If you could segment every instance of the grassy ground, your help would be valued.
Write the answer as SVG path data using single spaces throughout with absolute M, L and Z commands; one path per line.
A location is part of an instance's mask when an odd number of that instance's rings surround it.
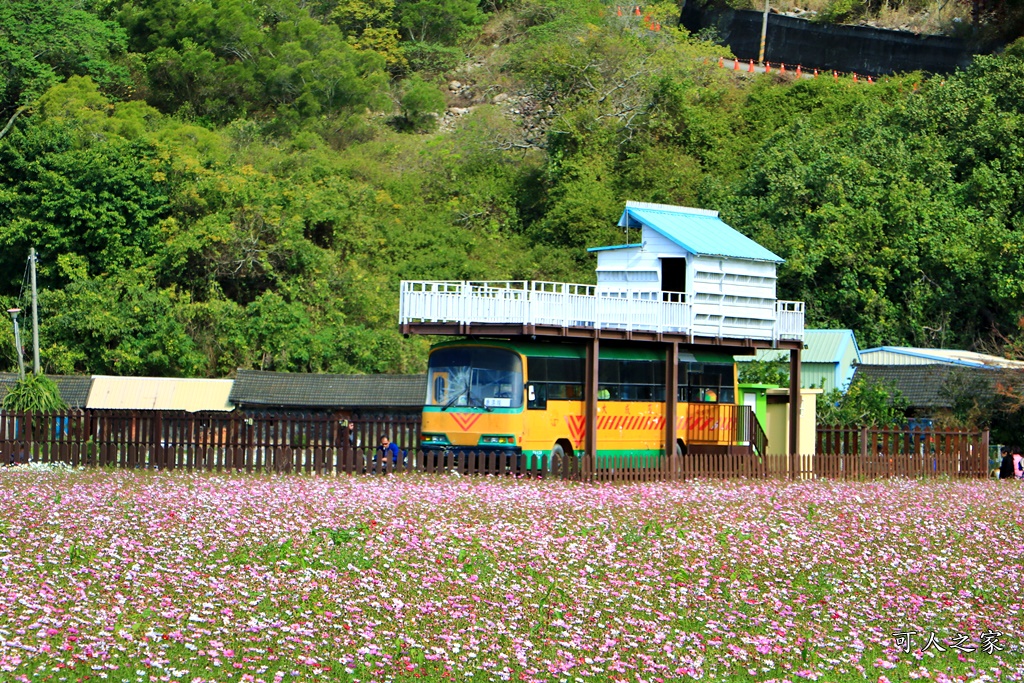
M 0 677 L 5 681 L 410 681 L 414 680 L 519 681 L 815 680 L 820 681 L 1021 680 L 1024 668 L 1020 594 L 1024 528 L 1024 488 L 1011 482 L 739 483 L 607 486 L 449 477 L 325 478 L 49 471 L 18 468 L 0 471 L 0 557 L 5 579 L 0 589 Z M 892 634 L 913 631 L 908 653 Z

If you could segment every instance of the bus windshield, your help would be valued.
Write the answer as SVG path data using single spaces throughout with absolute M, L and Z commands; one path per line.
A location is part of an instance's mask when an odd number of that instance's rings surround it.
M 523 400 L 523 375 L 521 358 L 516 354 L 504 349 L 478 347 L 441 348 L 431 354 L 428 367 L 429 386 L 427 404 L 449 407 L 520 408 Z

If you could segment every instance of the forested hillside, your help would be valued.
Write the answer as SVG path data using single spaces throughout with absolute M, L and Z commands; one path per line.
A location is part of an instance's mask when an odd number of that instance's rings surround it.
M 779 297 L 806 300 L 809 326 L 852 326 L 864 347 L 883 343 L 972 347 L 1017 334 L 1024 294 L 1024 48 L 980 59 L 965 73 L 931 79 L 914 74 L 873 84 L 751 76 L 716 68 L 721 49 L 675 29 L 676 4 L 646 6 L 642 17 L 590 0 L 268 0 L 10 0 L 0 6 L 0 202 L 0 304 L 24 304 L 23 275 L 30 245 L 40 252 L 42 358 L 48 372 L 226 376 L 238 368 L 342 372 L 410 372 L 423 366 L 425 342 L 397 334 L 397 283 L 402 279 L 543 279 L 591 282 L 593 265 L 584 247 L 623 240 L 614 224 L 626 199 L 716 208 L 727 222 L 784 256 Z M 0 365 L 15 367 L 11 325 L 0 325 Z

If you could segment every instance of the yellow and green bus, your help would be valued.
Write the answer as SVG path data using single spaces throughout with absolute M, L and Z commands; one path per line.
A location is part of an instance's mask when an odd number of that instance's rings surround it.
M 583 344 L 561 343 L 462 340 L 433 345 L 428 362 L 426 403 L 422 418 L 421 446 L 426 450 L 493 451 L 529 455 L 582 453 L 586 433 L 584 393 L 586 348 Z M 597 460 L 620 455 L 657 457 L 665 451 L 665 355 L 662 350 L 600 344 L 598 373 Z M 714 449 L 735 445 L 743 426 L 737 404 L 736 367 L 732 356 L 724 353 L 679 353 L 678 413 L 676 451 L 684 453 L 694 445 Z

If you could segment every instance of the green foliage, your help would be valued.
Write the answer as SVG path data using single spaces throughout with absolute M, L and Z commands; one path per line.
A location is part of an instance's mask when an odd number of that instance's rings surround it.
M 417 131 L 430 131 L 437 127 L 437 117 L 444 112 L 446 105 L 444 96 L 437 87 L 425 81 L 419 75 L 415 74 L 403 83 L 404 93 L 401 100 L 402 113 L 406 123 L 410 129 Z
M 752 360 L 738 364 L 739 370 L 739 382 L 749 384 L 769 384 L 783 387 L 788 386 L 789 378 L 788 364 L 783 361 L 772 361 Z
M 842 426 L 881 426 L 901 424 L 905 421 L 905 414 L 909 404 L 898 390 L 879 382 L 875 382 L 862 378 L 856 378 L 844 394 L 837 389 L 824 394 L 818 402 L 817 419 L 819 425 Z
M 186 2 L 175 0 L 147 3 L 127 1 L 116 4 L 118 18 L 127 29 L 131 47 L 144 55 L 150 103 L 165 112 L 180 112 L 209 123 L 223 123 L 249 114 L 272 119 L 280 130 L 292 130 L 298 122 L 321 116 L 333 116 L 357 108 L 382 104 L 385 58 L 371 50 L 358 50 L 349 45 L 337 23 L 317 21 L 295 0 L 248 2 L 241 0 Z M 357 19 L 342 12 L 338 20 L 345 25 Z
M 822 23 L 843 23 L 855 19 L 863 14 L 867 8 L 863 0 L 830 0 L 823 9 L 813 18 Z
M 403 53 L 411 69 L 420 72 L 430 74 L 440 74 L 453 70 L 466 60 L 463 51 L 456 47 L 452 47 L 430 43 L 418 42 L 412 42 L 404 44 Z
M 30 104 L 51 86 L 73 75 L 91 76 L 109 94 L 126 97 L 131 91 L 131 80 L 126 58 L 127 39 L 124 30 L 114 22 L 102 19 L 90 11 L 55 0 L 8 0 L 0 4 L 0 113 L 20 104 Z
M 471 31 L 482 24 L 485 17 L 476 0 L 404 0 L 397 8 L 398 21 L 402 34 L 412 42 L 431 42 L 452 45 L 469 36 Z
M 15 383 L 8 391 L 3 400 L 2 405 L 4 410 L 16 412 L 28 411 L 37 412 L 45 412 L 62 410 L 67 407 L 61 396 L 57 386 L 53 381 L 44 375 L 27 374 L 24 378 Z
M 395 327 L 398 282 L 403 279 L 527 279 L 593 281 L 593 260 L 584 248 L 625 239 L 614 223 L 626 198 L 705 207 L 786 259 L 779 270 L 778 295 L 807 302 L 807 325 L 854 328 L 862 345 L 966 346 L 1012 332 L 1024 308 L 1024 185 L 1024 104 L 1024 63 L 1016 46 L 943 80 L 911 75 L 868 85 L 822 79 L 793 82 L 739 78 L 715 67 L 720 48 L 688 37 L 676 25 L 677 5 L 663 2 L 644 7 L 663 26 L 659 33 L 595 0 L 493 0 L 127 0 L 66 6 L 17 0 L 0 9 L 0 112 L 28 106 L 0 143 L 0 296 L 14 304 L 27 248 L 40 250 L 43 361 L 48 371 L 225 376 L 240 367 L 298 371 L 405 372 L 423 368 L 425 339 L 403 340 Z M 437 135 L 405 135 L 386 125 L 399 117 L 415 130 L 430 130 L 446 99 L 435 84 L 454 77 L 470 86 L 473 111 Z M 10 332 L 0 327 L 0 363 L 14 367 Z M 513 96 L 508 104 L 482 104 L 501 92 Z

